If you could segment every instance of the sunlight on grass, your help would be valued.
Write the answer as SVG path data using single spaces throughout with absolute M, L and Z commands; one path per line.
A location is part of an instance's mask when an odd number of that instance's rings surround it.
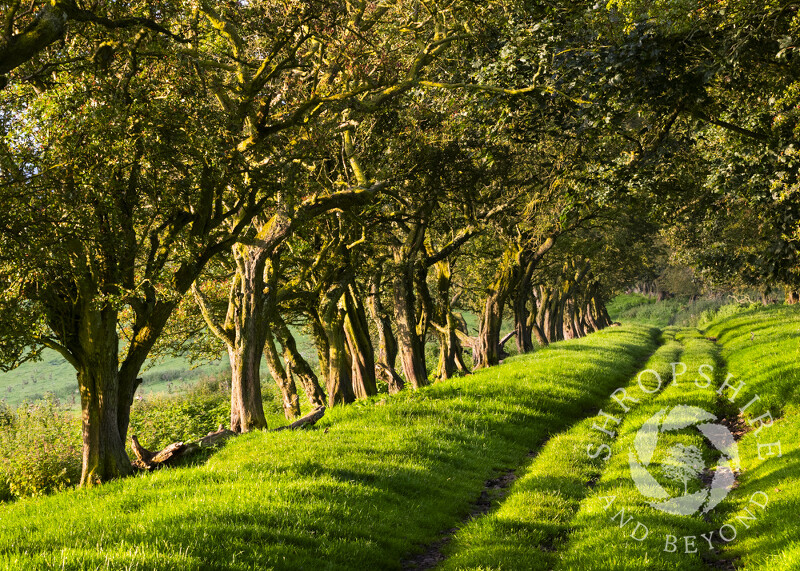
M 597 400 L 630 377 L 638 362 L 655 347 L 650 328 L 634 327 L 614 328 L 583 339 L 566 342 L 471 376 L 358 406 L 336 408 L 313 430 L 294 433 L 255 432 L 235 439 L 204 465 L 167 470 L 105 485 L 101 489 L 74 491 L 39 499 L 31 499 L 0 507 L 0 562 L 9 568 L 62 567 L 66 568 L 225 569 L 305 568 L 350 569 L 398 568 L 402 559 L 463 518 L 486 482 L 497 470 L 519 465 L 527 453 L 555 433 L 591 412 Z

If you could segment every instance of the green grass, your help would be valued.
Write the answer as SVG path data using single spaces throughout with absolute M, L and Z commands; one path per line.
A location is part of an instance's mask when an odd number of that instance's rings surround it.
M 646 398 L 632 381 L 626 390 L 641 401 L 625 414 L 607 466 L 586 456 L 592 418 L 552 438 L 532 461 L 495 512 L 470 522 L 457 532 L 440 569 L 629 569 L 769 569 L 792 570 L 800 568 L 800 533 L 795 522 L 800 509 L 800 453 L 798 449 L 800 389 L 800 308 L 777 306 L 753 309 L 725 306 L 707 332 L 667 329 L 666 340 L 645 367 L 660 371 L 665 379 L 671 374 L 670 362 L 679 357 L 689 368 L 677 386 L 669 385 L 656 397 Z M 758 437 L 753 429 L 738 443 L 741 465 L 736 487 L 720 505 L 706 516 L 682 516 L 666 514 L 650 509 L 631 480 L 628 456 L 636 432 L 645 420 L 660 409 L 680 404 L 691 404 L 716 413 L 719 418 L 731 418 L 757 394 L 761 399 L 746 412 L 742 421 L 757 424 L 753 419 L 769 410 L 777 420 Z M 701 447 L 707 465 L 715 465 L 717 457 L 697 434 L 681 433 L 662 441 L 666 448 L 678 441 Z M 701 363 L 715 365 L 714 383 L 710 389 L 701 389 L 692 382 Z M 758 458 L 758 444 L 779 442 L 783 457 Z M 728 381 L 735 387 L 741 379 L 748 383 L 730 403 L 731 389 L 717 393 L 728 373 L 735 375 Z M 640 521 L 650 529 L 649 537 L 640 543 L 629 537 L 635 523 Z M 729 544 L 719 538 L 719 529 L 726 524 L 737 528 L 737 538 Z M 620 529 L 618 512 L 623 506 L 633 522 Z M 677 552 L 665 552 L 667 535 L 676 536 Z M 751 498 L 763 503 L 762 491 L 770 497 L 765 511 L 751 502 Z M 602 405 L 605 411 L 624 412 L 611 400 Z M 656 455 L 650 471 L 656 473 L 665 457 Z M 712 547 L 701 537 L 712 533 Z M 604 509 L 610 496 L 616 496 L 608 510 Z M 671 492 L 677 496 L 683 491 L 673 485 Z M 704 337 L 719 337 L 717 346 Z M 764 456 L 778 450 L 763 448 Z M 658 478 L 669 491 L 670 483 Z M 730 538 L 731 526 L 724 530 Z
M 573 529 L 562 551 L 557 569 L 591 569 L 594 561 L 603 560 L 605 569 L 613 570 L 668 569 L 706 569 L 706 552 L 700 535 L 714 529 L 714 525 L 697 516 L 690 517 L 665 513 L 651 508 L 632 480 L 628 453 L 633 450 L 634 438 L 645 421 L 661 410 L 681 405 L 695 406 L 710 412 L 715 411 L 717 400 L 714 388 L 701 389 L 693 382 L 700 365 L 717 363 L 712 343 L 696 336 L 680 334 L 675 337 L 682 345 L 681 360 L 689 368 L 676 385 L 671 382 L 671 368 L 666 360 L 658 364 L 665 385 L 659 393 L 650 397 L 637 388 L 629 393 L 641 402 L 637 404 L 629 403 L 632 409 L 625 414 L 619 407 L 613 409 L 624 421 L 616 428 L 619 432 L 612 445 L 612 454 L 592 495 L 583 502 L 572 524 Z M 701 449 L 708 465 L 709 452 L 698 432 L 691 428 L 674 433 L 663 433 L 659 440 L 659 451 L 679 443 L 694 445 Z M 696 553 L 685 553 L 683 547 L 673 554 L 665 551 L 667 535 L 678 537 L 693 536 L 699 540 Z M 638 521 L 649 529 L 648 537 L 641 541 L 631 538 Z M 657 476 L 665 458 L 656 454 L 648 471 Z M 656 478 L 674 498 L 682 493 L 675 484 L 670 486 L 663 478 Z M 633 515 L 631 522 L 621 527 L 621 509 L 626 519 Z M 595 435 L 588 437 L 597 442 L 603 441 Z
M 644 305 L 655 303 L 655 298 L 639 294 L 619 294 L 614 297 L 606 306 L 607 311 L 613 320 L 617 320 L 620 315 L 633 308 L 637 308 Z
M 316 429 L 297 433 L 256 432 L 235 439 L 206 463 L 114 482 L 94 490 L 77 490 L 39 499 L 28 499 L 0 507 L 0 564 L 9 568 L 208 569 L 355 569 L 400 568 L 402 560 L 463 518 L 487 479 L 501 469 L 517 466 L 546 439 L 591 413 L 597 402 L 627 379 L 655 346 L 652 329 L 634 326 L 611 329 L 583 339 L 559 343 L 530 355 L 510 359 L 506 365 L 421 390 L 333 410 Z
M 515 482 L 511 492 L 498 508 L 487 516 L 473 520 L 459 530 L 445 552 L 448 557 L 441 570 L 474 569 L 479 568 L 549 570 L 559 563 L 560 552 L 574 517 L 582 502 L 591 492 L 592 483 L 601 475 L 604 464 L 601 456 L 591 459 L 587 454 L 586 446 L 595 418 L 589 418 L 550 439 Z M 678 360 L 681 348 L 677 342 L 670 341 L 660 347 L 643 368 L 657 370 L 666 378 L 670 373 L 670 363 Z M 611 399 L 599 400 L 597 407 L 611 412 L 618 405 Z M 636 381 L 635 376 L 625 388 L 628 394 L 635 395 Z
M 695 299 L 688 297 L 676 297 L 657 302 L 654 298 L 635 294 L 622 294 L 615 297 L 607 306 L 610 317 L 614 320 L 624 323 L 639 323 L 663 328 L 668 326 L 695 327 L 705 318 L 714 314 L 718 309 L 730 303 L 727 298 L 703 298 Z
M 800 306 L 772 306 L 767 308 L 744 311 L 712 324 L 706 333 L 717 337 L 724 348 L 722 354 L 728 363 L 728 370 L 739 380 L 745 381 L 746 385 L 736 397 L 735 404 L 741 408 L 757 395 L 761 399 L 745 411 L 743 420 L 754 425 L 738 444 L 747 463 L 739 478 L 740 484 L 734 497 L 734 503 L 726 522 L 737 527 L 738 537 L 721 554 L 742 569 L 788 571 L 800 568 L 800 531 L 796 523 L 800 505 L 800 367 Z M 768 411 L 775 419 L 774 426 L 755 432 L 759 424 L 753 420 Z M 766 493 L 769 501 L 765 510 L 749 505 L 750 497 L 760 492 Z M 736 517 L 748 507 L 759 516 L 755 522 L 748 520 L 749 530 Z M 777 457 L 777 448 L 763 448 L 759 459 L 758 445 L 780 442 L 782 457 Z
M 800 569 L 800 532 L 795 522 L 800 509 L 799 437 L 800 429 L 800 308 L 774 307 L 721 309 L 705 331 L 668 328 L 656 353 L 653 328 L 629 324 L 507 360 L 504 365 L 427 388 L 335 409 L 314 429 L 298 433 L 259 432 L 237 438 L 215 455 L 180 468 L 111 483 L 95 490 L 77 490 L 0 506 L 0 568 L 137 569 L 394 569 L 452 527 L 463 526 L 447 549 L 442 569 L 775 569 Z M 745 423 L 769 410 L 776 420 L 773 427 L 747 433 L 739 443 L 742 466 L 736 489 L 706 517 L 669 515 L 650 508 L 631 480 L 628 454 L 641 424 L 661 409 L 689 403 L 729 419 L 757 394 L 760 399 L 742 417 Z M 492 514 L 461 525 L 486 481 L 502 471 L 521 466 L 520 477 Z M 679 442 L 699 446 L 708 466 L 717 458 L 697 434 L 686 430 L 662 436 L 662 449 Z M 665 381 L 661 391 L 648 397 L 637 386 L 635 372 L 644 368 L 659 370 Z M 600 407 L 623 418 L 613 440 L 590 428 Z M 664 553 L 665 536 L 695 536 L 696 553 Z M 700 536 L 727 524 L 738 527 L 737 539 L 728 544 L 715 541 L 712 550 Z M 747 383 L 732 404 L 715 390 L 729 373 Z M 640 400 L 625 414 L 609 396 L 619 386 Z M 588 458 L 585 446 L 589 443 L 609 443 L 613 454 L 607 462 Z M 650 469 L 674 495 L 683 487 L 658 474 L 667 457 L 656 453 Z M 696 387 L 697 369 L 703 363 L 716 365 L 711 388 Z M 758 458 L 757 445 L 781 440 L 783 457 Z M 672 361 L 678 358 L 689 366 L 677 385 L 668 384 Z M 629 537 L 637 520 L 649 528 L 649 537 L 641 543 Z M 752 495 L 764 491 L 770 496 L 766 511 L 748 504 Z M 740 517 L 748 507 L 758 516 L 745 527 Z M 620 529 L 618 512 L 622 506 L 632 522 Z M 617 496 L 608 511 L 602 497 Z

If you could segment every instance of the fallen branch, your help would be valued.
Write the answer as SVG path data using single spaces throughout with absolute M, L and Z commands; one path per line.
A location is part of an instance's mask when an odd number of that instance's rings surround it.
M 179 442 L 172 443 L 160 451 L 152 452 L 142 446 L 135 435 L 131 436 L 131 447 L 137 459 L 132 464 L 137 468 L 150 471 L 163 466 L 171 465 L 180 458 L 204 448 L 212 447 L 225 441 L 236 434 L 220 425 L 217 431 L 211 432 L 198 440 L 189 443 Z
M 326 409 L 327 408 L 323 406 L 316 409 L 312 412 L 289 425 L 276 428 L 272 431 L 291 430 L 296 430 L 304 427 L 313 425 L 323 417 Z
M 216 431 L 210 433 L 196 441 L 186 443 L 182 442 L 175 442 L 157 452 L 150 451 L 142 446 L 135 435 L 131 435 L 131 447 L 137 459 L 132 463 L 135 468 L 149 471 L 174 464 L 178 459 L 203 449 L 215 446 L 236 435 L 236 433 L 227 429 L 221 424 Z M 273 431 L 294 430 L 313 425 L 324 416 L 326 408 L 324 406 L 316 409 L 312 412 L 289 425 L 273 429 Z
M 500 340 L 499 345 L 501 352 L 504 348 L 504 346 L 509 339 L 510 339 L 517 334 L 516 330 L 512 331 L 506 335 Z

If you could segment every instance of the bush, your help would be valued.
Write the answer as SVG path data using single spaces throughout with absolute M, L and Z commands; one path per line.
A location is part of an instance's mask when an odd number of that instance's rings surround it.
M 129 436 L 135 435 L 144 447 L 151 450 L 159 450 L 176 441 L 186 442 L 198 439 L 210 432 L 216 430 L 220 424 L 228 426 L 230 419 L 230 369 L 213 375 L 203 377 L 185 393 L 149 395 L 135 400 L 131 412 L 131 418 L 128 432 Z M 262 374 L 262 400 L 264 411 L 269 420 L 271 415 L 283 419 L 283 410 L 279 393 L 275 384 L 269 376 Z M 130 441 L 127 448 L 130 454 Z
M 53 395 L 48 395 L 45 399 L 32 404 L 27 403 L 14 410 L 0 400 L 0 501 L 58 491 L 79 484 L 81 471 L 81 419 L 63 408 Z M 204 377 L 187 392 L 180 395 L 156 395 L 134 401 L 128 434 L 137 436 L 142 444 L 149 449 L 158 450 L 174 442 L 195 440 L 216 429 L 220 424 L 227 425 L 230 418 L 230 370 L 214 376 Z M 265 413 L 282 416 L 282 407 L 274 384 L 268 377 L 263 380 L 263 400 Z
M 29 496 L 40 495 L 74 486 L 79 482 L 81 471 L 81 443 L 80 420 L 60 406 L 58 401 L 51 395 L 34 404 L 24 404 L 14 411 L 4 404 L 0 408 L 0 501 Z

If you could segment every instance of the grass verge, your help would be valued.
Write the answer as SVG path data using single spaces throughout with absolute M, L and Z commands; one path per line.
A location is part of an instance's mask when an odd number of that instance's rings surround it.
M 739 443 L 743 469 L 739 477 L 739 487 L 731 496 L 733 504 L 726 519 L 728 537 L 736 536 L 734 540 L 724 544 L 723 558 L 734 564 L 736 569 L 786 571 L 800 569 L 800 529 L 796 524 L 800 509 L 800 367 L 800 307 L 772 306 L 767 308 L 745 311 L 712 324 L 706 334 L 717 336 L 728 364 L 728 371 L 735 376 L 729 381 L 736 387 L 740 381 L 746 382 L 731 406 L 738 412 L 754 399 L 759 398 L 740 415 L 740 422 L 749 429 Z M 767 507 L 763 509 L 752 503 L 753 499 Z M 770 417 L 757 419 L 768 412 Z
M 682 570 L 705 569 L 716 548 L 706 543 L 702 536 L 714 529 L 714 524 L 701 515 L 689 516 L 654 509 L 652 505 L 666 500 L 645 497 L 632 479 L 631 455 L 646 464 L 637 440 L 644 424 L 663 412 L 668 414 L 682 406 L 691 406 L 710 412 L 715 411 L 718 401 L 714 384 L 701 388 L 707 381 L 697 374 L 701 365 L 716 365 L 717 357 L 712 343 L 695 334 L 682 332 L 675 337 L 683 346 L 681 361 L 686 364 L 686 373 L 677 377 L 673 383 L 672 368 L 667 362 L 658 363 L 662 383 L 659 393 L 655 375 L 645 372 L 641 373 L 644 389 L 637 384 L 628 394 L 640 402 L 625 401 L 628 411 L 620 404 L 609 408 L 608 413 L 622 420 L 619 425 L 598 416 L 598 425 L 618 433 L 611 439 L 594 429 L 588 438 L 598 443 L 611 440 L 611 456 L 592 495 L 585 500 L 572 523 L 573 531 L 562 549 L 556 569 L 594 569 L 600 560 L 605 570 Z M 678 430 L 663 430 L 670 416 L 661 417 L 657 447 L 646 469 L 672 498 L 684 495 L 688 489 L 669 473 L 675 449 L 679 447 L 693 447 L 703 458 L 703 465 L 713 465 L 712 452 L 693 424 Z M 687 493 L 701 492 L 703 484 L 695 478 Z

